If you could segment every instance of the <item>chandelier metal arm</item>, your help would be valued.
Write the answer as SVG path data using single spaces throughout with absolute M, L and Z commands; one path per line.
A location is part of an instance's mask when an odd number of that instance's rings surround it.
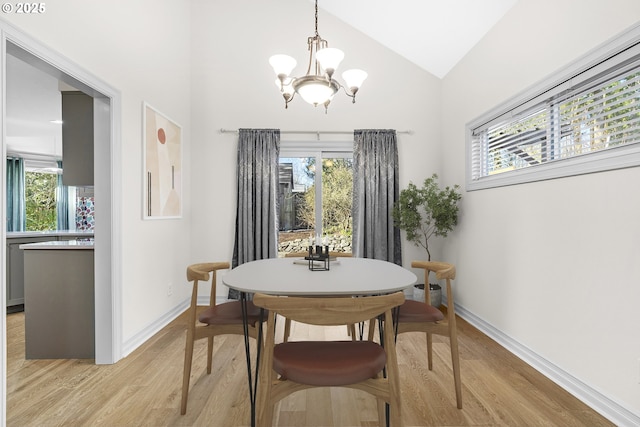
M 316 62 L 314 62 L 314 50 L 313 45 L 315 41 L 315 37 L 308 37 L 308 46 L 309 56 L 308 67 L 306 72 L 306 76 L 311 74 L 311 67 L 313 62 L 316 68 L 316 74 L 317 72 L 317 67 L 318 67 Z
M 290 96 L 287 92 L 286 94 L 283 90 L 282 94 L 285 101 L 285 109 L 288 109 L 288 104 L 294 99 L 295 95 L 296 92 L 293 92 Z
M 344 93 L 348 96 L 352 98 L 352 103 L 355 103 L 356 94 L 358 90 L 359 89 L 355 88 L 353 89 L 353 93 L 349 93 L 351 92 L 344 86 L 342 85 L 339 85 L 342 90 L 343 88 Z
M 328 47 L 328 42 L 320 37 L 316 31 L 316 35 L 312 37 L 308 37 L 308 46 L 309 56 L 308 67 L 305 75 L 312 75 L 311 73 L 312 63 L 315 69 L 313 75 L 321 75 L 321 71 L 320 66 L 315 55 L 320 50 Z

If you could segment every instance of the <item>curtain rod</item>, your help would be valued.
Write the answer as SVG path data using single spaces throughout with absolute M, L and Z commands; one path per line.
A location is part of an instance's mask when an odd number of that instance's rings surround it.
M 280 134 L 310 134 L 319 136 L 323 134 L 330 134 L 334 135 L 343 134 L 349 134 L 349 135 L 353 134 L 353 131 L 305 131 L 301 130 L 297 131 L 291 130 L 287 131 L 287 130 L 282 131 L 281 129 Z M 229 129 L 221 128 L 220 131 L 222 133 L 238 133 L 238 130 Z M 413 130 L 404 130 L 402 131 L 396 131 L 397 134 L 409 134 L 409 135 L 413 134 Z

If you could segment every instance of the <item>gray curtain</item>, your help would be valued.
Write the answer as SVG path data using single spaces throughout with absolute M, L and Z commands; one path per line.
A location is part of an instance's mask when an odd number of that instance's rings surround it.
M 276 129 L 239 129 L 239 135 L 237 157 L 237 203 L 235 241 L 232 263 L 232 268 L 250 261 L 277 257 L 277 233 L 278 227 L 277 204 L 277 196 L 279 169 L 280 131 Z M 238 292 L 230 290 L 228 298 L 238 298 Z
M 57 230 L 69 230 L 69 215 L 68 192 L 68 186 L 63 184 L 63 175 L 58 173 L 57 177 L 56 198 L 56 206 Z M 57 167 L 63 169 L 62 161 L 57 161 Z
M 7 210 L 7 231 L 24 231 L 26 222 L 25 197 L 25 177 L 24 162 L 22 158 L 12 158 L 7 158 L 7 178 L 6 176 L 7 196 L 6 204 Z
M 354 130 L 353 178 L 354 184 L 353 192 L 354 196 L 352 211 L 353 221 L 353 248 L 354 256 L 384 260 L 402 265 L 400 230 L 393 225 L 392 208 L 399 195 L 397 138 L 395 130 Z

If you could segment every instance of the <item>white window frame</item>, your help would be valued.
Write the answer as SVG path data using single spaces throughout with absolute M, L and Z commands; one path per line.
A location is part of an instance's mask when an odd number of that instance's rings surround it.
M 485 127 L 525 110 L 545 99 L 567 90 L 578 83 L 587 80 L 608 69 L 613 69 L 632 58 L 640 57 L 640 23 L 627 30 L 620 35 L 598 47 L 561 70 L 470 122 L 466 124 L 466 190 L 470 191 L 531 182 L 630 167 L 640 166 L 640 144 L 636 143 L 594 152 L 557 161 L 539 164 L 494 175 L 473 178 L 473 165 L 479 160 L 473 158 L 472 147 L 473 132 L 479 128 Z
M 353 158 L 353 141 L 282 141 L 281 139 L 279 158 L 290 158 L 315 157 L 316 161 L 316 165 L 322 165 L 322 159 L 333 158 Z M 323 234 L 322 210 L 321 206 L 322 196 L 322 185 L 321 174 L 315 173 L 315 190 L 316 210 L 315 208 L 316 234 Z

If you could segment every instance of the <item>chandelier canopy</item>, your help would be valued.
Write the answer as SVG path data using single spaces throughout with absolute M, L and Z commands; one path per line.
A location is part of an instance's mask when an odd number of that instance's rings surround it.
M 297 92 L 306 102 L 316 106 L 320 104 L 324 105 L 326 111 L 335 94 L 342 88 L 347 96 L 351 97 L 354 104 L 356 94 L 367 76 L 365 71 L 358 69 L 346 70 L 342 75 L 346 85 L 340 84 L 333 76 L 344 56 L 341 50 L 328 47 L 328 42 L 320 37 L 318 30 L 318 1 L 315 0 L 315 35 L 308 38 L 309 61 L 306 74 L 301 77 L 289 77 L 298 62 L 290 56 L 281 54 L 271 56 L 269 62 L 277 75 L 276 84 L 284 98 L 286 108 Z

